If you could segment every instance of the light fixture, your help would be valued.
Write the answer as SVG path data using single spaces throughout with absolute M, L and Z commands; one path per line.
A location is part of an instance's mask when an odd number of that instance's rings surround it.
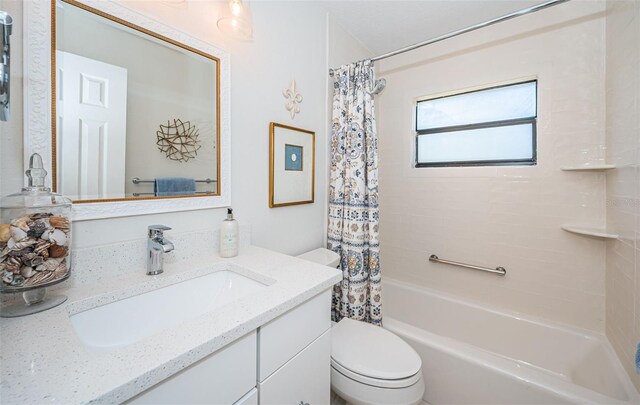
M 224 33 L 238 39 L 248 40 L 252 38 L 253 29 L 252 26 L 252 13 L 249 5 L 241 0 L 230 0 L 227 4 L 223 6 L 219 17 L 217 23 L 218 28 Z

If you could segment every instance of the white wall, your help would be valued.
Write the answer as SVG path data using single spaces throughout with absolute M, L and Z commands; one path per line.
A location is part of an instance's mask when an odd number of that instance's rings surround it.
M 314 204 L 272 209 L 268 208 L 268 182 L 269 122 L 274 121 L 316 131 L 316 171 L 325 172 L 326 164 L 326 14 L 319 5 L 301 2 L 257 2 L 253 5 L 254 21 L 254 41 L 240 42 L 224 39 L 215 26 L 219 3 L 190 1 L 184 5 L 177 6 L 162 2 L 126 1 L 127 5 L 199 38 L 216 44 L 229 50 L 231 55 L 232 139 L 232 202 L 238 220 L 243 224 L 252 224 L 254 244 L 287 253 L 295 254 L 321 246 L 323 242 L 326 186 L 323 176 L 316 177 L 316 200 Z M 226 214 L 224 209 L 207 210 L 81 222 L 74 223 L 74 247 L 82 247 L 138 238 L 146 234 L 146 226 L 155 223 L 165 224 L 179 231 L 185 231 L 217 227 Z M 282 91 L 292 79 L 296 79 L 299 90 L 304 97 L 300 113 L 292 121 L 285 109 Z M 11 155 L 1 164 L 11 166 L 12 171 L 23 171 L 21 156 Z M 13 49 L 17 53 L 22 52 L 19 44 Z M 11 137 L 23 137 L 14 130 Z M 2 170 L 3 181 L 6 172 Z M 3 135 L 3 154 L 5 140 Z
M 378 75 L 387 79 L 387 87 L 378 98 L 380 153 L 381 250 L 383 275 L 452 293 L 506 309 L 518 311 L 598 331 L 604 331 L 605 300 L 604 281 L 605 242 L 566 233 L 559 228 L 563 224 L 604 225 L 604 174 L 561 172 L 560 166 L 598 157 L 598 146 L 604 145 L 604 2 L 577 1 L 567 3 L 379 62 Z M 532 76 L 538 77 L 538 165 L 520 167 L 412 168 L 412 116 L 416 97 Z M 503 266 L 508 270 L 505 277 L 428 262 L 429 254 L 436 254 L 442 258 L 490 267 Z
M 631 0 L 621 1 L 608 0 L 607 5 L 606 28 L 607 57 L 606 74 L 607 93 L 606 126 L 608 161 L 616 165 L 616 169 L 607 172 L 607 222 L 610 229 L 621 236 L 617 239 L 607 243 L 606 306 L 606 333 L 636 387 L 640 390 L 640 376 L 636 375 L 634 360 L 636 346 L 640 341 L 640 76 L 640 2 Z
M 355 37 L 337 23 L 336 19 L 329 13 L 327 17 L 328 35 L 328 56 L 329 66 L 334 69 L 346 64 L 369 57 L 374 56 L 372 52 Z M 333 86 L 328 87 L 332 90 Z

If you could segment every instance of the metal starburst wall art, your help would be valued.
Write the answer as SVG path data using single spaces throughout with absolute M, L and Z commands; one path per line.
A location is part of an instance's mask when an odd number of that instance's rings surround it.
M 169 119 L 166 125 L 161 124 L 160 128 L 157 132 L 157 145 L 160 151 L 164 153 L 168 159 L 183 162 L 187 162 L 191 159 L 195 159 L 197 155 L 197 151 L 201 148 L 198 129 L 188 121 L 184 122 L 179 119 L 174 119 L 172 123 Z

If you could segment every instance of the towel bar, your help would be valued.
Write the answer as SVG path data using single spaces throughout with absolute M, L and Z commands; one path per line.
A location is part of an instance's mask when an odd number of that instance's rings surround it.
M 502 276 L 506 276 L 506 269 L 503 267 L 496 267 L 495 269 L 473 265 L 464 263 L 447 260 L 440 259 L 437 255 L 433 254 L 429 257 L 429 261 L 434 262 L 462 267 L 477 270 L 488 272 Z
M 132 183 L 134 184 L 147 183 L 153 183 L 156 181 L 154 180 L 141 180 L 140 178 L 136 177 L 132 179 Z M 214 179 L 206 178 L 208 179 L 200 180 L 195 180 L 196 183 L 208 183 L 206 184 L 213 183 L 217 183 L 217 180 L 212 180 Z
M 132 196 L 136 197 L 149 195 L 152 196 L 156 196 L 156 193 L 153 192 L 141 193 L 136 192 L 132 194 L 134 195 Z M 214 192 L 212 191 L 205 191 L 201 192 L 195 192 L 195 194 L 214 194 Z M 192 194 L 182 194 L 180 195 L 176 195 L 179 196 L 188 196 Z

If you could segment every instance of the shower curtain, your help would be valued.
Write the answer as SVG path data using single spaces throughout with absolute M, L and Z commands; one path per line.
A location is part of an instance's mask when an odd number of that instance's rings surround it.
M 332 302 L 332 319 L 337 322 L 344 317 L 365 321 L 377 325 L 382 325 L 381 300 L 381 281 L 378 230 L 379 225 L 377 155 L 377 140 L 373 96 L 369 93 L 376 82 L 373 64 L 369 59 L 340 67 L 335 73 L 332 122 L 329 197 L 328 248 L 340 254 L 343 280 L 334 287 Z

